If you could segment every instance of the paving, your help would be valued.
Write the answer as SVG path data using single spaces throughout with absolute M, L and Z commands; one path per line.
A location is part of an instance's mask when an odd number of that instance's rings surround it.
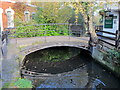
M 16 82 L 14 81 L 17 80 L 20 76 L 20 71 L 19 73 L 20 67 L 19 63 L 21 63 L 17 60 L 18 56 L 18 52 L 20 55 L 21 50 L 25 51 L 24 50 L 24 49 L 29 51 L 30 47 L 32 51 L 32 47 L 33 48 L 37 46 L 42 46 L 47 45 L 47 46 L 51 45 L 55 46 L 54 45 L 58 46 L 56 45 L 67 45 L 65 46 L 73 45 L 73 46 L 77 44 L 80 45 L 82 44 L 85 48 L 86 47 L 88 46 L 88 42 L 89 38 L 87 37 L 78 37 L 62 36 L 49 36 L 45 37 L 37 37 L 25 38 L 21 38 L 9 39 L 9 42 L 7 46 L 5 42 L 2 47 L 3 55 L 4 55 L 2 59 L 2 86 L 6 86 L 4 87 L 10 86 L 11 81 L 12 82 Z M 35 49 L 37 50 L 40 48 Z
M 62 36 L 46 36 L 42 37 L 37 37 L 25 38 L 21 38 L 11 39 L 16 41 L 17 48 L 18 47 L 23 45 L 24 47 L 25 45 L 28 46 L 33 44 L 34 43 L 41 42 L 42 43 L 51 42 L 55 43 L 54 42 L 64 41 L 63 42 L 69 41 L 70 42 L 75 42 L 73 41 L 77 42 L 81 42 L 86 44 L 87 45 L 89 38 L 90 37 L 76 37 Z

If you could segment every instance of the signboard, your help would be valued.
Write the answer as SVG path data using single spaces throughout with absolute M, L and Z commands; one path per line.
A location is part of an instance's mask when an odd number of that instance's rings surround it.
M 105 19 L 104 28 L 113 28 L 113 15 L 108 15 L 110 16 L 105 16 Z

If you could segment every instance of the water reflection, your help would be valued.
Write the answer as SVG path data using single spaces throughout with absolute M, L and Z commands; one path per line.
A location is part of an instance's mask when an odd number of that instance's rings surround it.
M 49 78 L 48 79 L 43 82 L 45 83 L 39 84 L 41 85 L 36 88 L 62 88 L 60 87 L 65 88 L 94 88 L 91 90 L 96 90 L 96 88 L 102 88 L 106 86 L 105 83 L 103 83 L 100 79 L 96 79 L 93 77 L 89 76 L 90 72 L 89 74 L 88 71 L 87 66 L 84 66 L 80 68 L 66 73 L 59 74 L 53 77 Z
M 62 88 L 60 87 L 65 88 L 77 88 L 75 87 L 80 88 L 84 88 L 88 82 L 89 80 L 88 79 L 88 75 L 86 67 L 81 68 L 83 69 L 78 69 L 65 73 L 59 74 L 53 77 L 49 78 L 48 79 L 44 81 L 45 82 L 41 84 L 38 88 Z
M 72 65 L 69 67 L 74 67 L 68 71 L 56 74 L 52 74 L 44 72 L 45 74 L 46 75 L 42 75 L 38 77 L 32 77 L 25 75 L 23 76 L 26 78 L 30 79 L 33 83 L 34 87 L 37 87 L 37 89 L 42 88 L 91 88 L 93 90 L 97 90 L 99 88 L 100 90 L 104 88 L 120 88 L 120 84 L 119 79 L 115 77 L 115 76 L 105 69 L 98 64 L 94 62 L 94 60 L 90 57 L 91 56 L 87 54 L 85 50 L 81 51 L 80 55 L 79 55 L 71 60 L 67 61 L 67 63 L 65 64 L 62 63 L 61 68 L 63 67 L 64 68 L 68 68 L 63 65 Z M 32 59 L 34 59 L 33 57 Z M 65 60 L 64 62 L 66 62 Z M 56 67 L 58 67 L 57 65 Z
M 89 63 L 88 64 L 81 67 L 72 71 L 66 72 L 59 74 L 55 74 L 51 76 L 50 77 L 48 73 L 48 77 L 44 77 L 44 76 L 38 78 L 34 77 L 31 78 L 28 76 L 29 77 L 25 76 L 34 82 L 32 83 L 38 88 L 91 88 L 93 90 L 97 90 L 97 88 L 101 89 L 102 90 L 102 88 L 120 88 L 120 83 L 118 79 L 113 75 L 108 72 L 109 71 L 102 69 L 104 68 L 100 68 L 100 66 L 93 62 Z

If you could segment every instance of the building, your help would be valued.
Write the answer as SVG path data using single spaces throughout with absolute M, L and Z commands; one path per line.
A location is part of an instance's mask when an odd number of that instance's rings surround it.
M 104 10 L 103 19 L 103 31 L 112 32 L 112 33 L 116 33 L 117 30 L 120 31 L 120 3 L 118 2 L 112 2 L 110 3 L 106 3 L 104 6 L 105 12 Z M 114 35 L 110 35 L 110 34 L 103 33 L 104 36 L 114 37 Z
M 17 15 L 21 15 L 21 19 L 27 21 L 31 20 L 30 19 L 31 14 L 34 12 L 35 12 L 36 8 L 36 6 L 30 4 L 30 2 L 21 2 L 21 0 L 1 0 L 0 3 L 0 23 L 1 31 L 5 30 L 5 28 L 11 28 L 15 27 L 14 21 Z M 19 6 L 21 5 L 24 7 Z

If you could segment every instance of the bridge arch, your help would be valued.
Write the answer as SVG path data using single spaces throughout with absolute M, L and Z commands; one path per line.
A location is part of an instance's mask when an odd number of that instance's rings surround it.
M 56 47 L 65 47 L 63 46 L 68 47 L 73 47 L 81 49 L 88 50 L 86 45 L 82 45 L 81 43 L 77 42 L 78 43 L 74 42 L 70 42 L 72 43 L 68 42 L 70 43 L 66 42 L 57 43 L 59 42 L 54 43 L 56 42 L 52 43 L 49 42 L 49 43 L 40 44 L 33 46 L 26 47 L 25 49 L 21 51 L 23 53 L 23 57 L 20 63 L 21 63 L 20 67 L 21 66 L 24 64 L 24 60 L 26 56 L 37 51 L 49 48 Z
M 27 55 L 36 51 L 48 48 L 55 47 L 67 46 L 68 47 L 74 47 L 82 49 L 88 50 L 88 46 L 82 43 L 82 44 L 79 42 L 74 42 L 71 43 L 69 42 L 70 43 L 66 42 L 57 43 L 59 42 L 55 43 L 56 42 L 52 43 L 48 43 L 40 44 L 33 46 L 31 46 L 24 48 L 25 49 L 20 51 L 22 52 L 26 55 Z
M 59 68 L 56 67 L 58 64 L 59 63 L 63 63 L 61 62 L 57 62 L 56 64 L 56 61 L 55 62 L 54 64 L 54 59 L 55 60 L 60 60 L 60 61 L 63 60 L 68 60 L 65 62 L 72 62 L 73 58 L 77 58 L 88 54 L 85 54 L 86 53 L 88 53 L 86 50 L 85 53 L 84 52 L 83 48 L 70 46 L 66 45 L 68 46 L 53 46 L 45 47 L 39 50 L 40 51 L 35 51 L 35 54 L 34 52 L 29 54 L 26 56 L 25 57 L 23 60 L 23 63 L 22 63 L 20 71 L 21 71 L 21 75 L 29 75 L 29 72 L 32 73 L 38 72 L 35 70 L 38 70 L 39 68 L 43 68 L 43 67 L 47 69 L 48 72 L 49 68 L 47 67 L 50 67 L 50 69 L 53 68 L 56 70 Z M 81 61 L 80 58 L 75 60 L 77 60 L 77 62 Z M 46 61 L 50 61 L 48 60 L 53 61 L 51 64 L 51 62 L 47 62 L 46 64 Z M 66 55 L 68 56 L 67 59 L 65 59 Z M 37 68 L 35 69 L 34 69 L 35 66 Z M 44 62 L 45 64 L 45 65 L 43 64 Z M 34 68 L 32 69 L 31 67 L 32 67 Z M 45 57 L 47 58 L 42 58 Z M 50 49 L 50 53 L 49 51 Z M 53 53 L 53 57 L 52 55 Z M 64 56 L 65 54 L 65 58 Z M 48 59 L 47 57 L 48 55 Z M 40 58 L 40 62 L 39 60 Z M 64 64 L 60 64 L 62 65 Z M 51 66 L 52 64 L 53 66 Z M 53 67 L 54 65 L 55 67 Z M 45 59 L 45 62 L 44 61 Z M 43 69 L 40 69 L 41 70 Z

